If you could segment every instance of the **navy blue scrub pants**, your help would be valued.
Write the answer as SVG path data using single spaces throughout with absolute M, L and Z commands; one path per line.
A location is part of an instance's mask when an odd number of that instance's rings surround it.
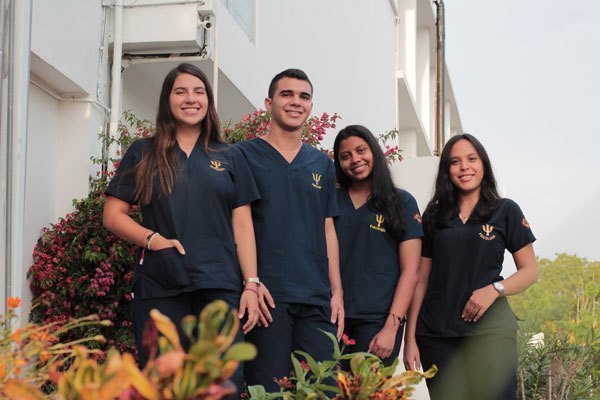
M 355 340 L 357 344 L 350 346 L 346 346 L 345 353 L 358 352 L 367 352 L 371 341 L 376 334 L 383 328 L 387 319 L 387 315 L 385 317 L 369 319 L 347 318 L 345 321 L 345 332 L 349 338 Z M 401 348 L 403 333 L 403 325 L 399 325 L 395 341 L 394 347 L 391 354 L 388 358 L 382 360 L 385 366 L 390 366 L 397 358 Z
M 188 315 L 193 315 L 198 316 L 204 307 L 215 300 L 224 300 L 230 307 L 238 309 L 239 304 L 240 294 L 235 291 L 219 289 L 201 289 L 191 292 L 170 297 L 143 299 L 139 293 L 139 284 L 134 287 L 134 297 L 132 301 L 132 318 L 135 337 L 139 358 L 139 363 L 142 368 L 148 360 L 148 354 L 145 354 L 142 345 L 143 331 L 146 323 L 150 318 L 149 312 L 153 309 L 157 309 L 163 314 L 169 317 L 176 325 L 179 332 L 182 345 L 186 348 L 191 345 L 181 330 L 180 323 L 183 318 Z M 231 379 L 241 393 L 243 387 L 243 369 L 241 363 L 237 370 Z M 240 326 L 234 342 L 244 342 L 244 336 Z M 240 397 L 236 395 L 226 399 L 236 399 Z
M 516 345 L 516 331 L 505 331 L 489 334 L 474 335 L 469 337 L 443 338 L 417 336 L 417 342 L 424 371 L 428 369 L 434 364 L 438 367 L 438 372 L 433 378 L 426 381 L 431 400 L 516 400 L 518 359 Z
M 330 308 L 321 306 L 295 303 L 276 303 L 276 308 L 271 310 L 273 320 L 268 327 L 256 327 L 246 335 L 246 340 L 254 344 L 257 348 L 258 354 L 255 359 L 246 363 L 244 367 L 244 374 L 247 386 L 258 385 L 263 385 L 267 392 L 279 392 L 279 386 L 275 383 L 274 378 L 290 377 L 291 351 L 301 350 L 307 352 L 317 361 L 331 360 L 333 353 L 333 345 L 330 339 L 318 329 L 336 334 L 337 326 L 330 322 Z

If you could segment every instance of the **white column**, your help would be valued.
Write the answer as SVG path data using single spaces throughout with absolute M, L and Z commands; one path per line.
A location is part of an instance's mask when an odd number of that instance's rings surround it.
M 32 4 L 31 0 L 23 0 L 10 2 L 8 18 L 10 22 L 9 42 L 5 44 L 5 51 L 8 46 L 8 74 L 5 88 L 6 98 L 6 156 L 5 173 L 1 178 L 6 189 L 5 217 L 3 246 L 5 251 L 3 261 L 5 274 L 4 278 L 5 296 L 1 297 L 3 312 L 6 306 L 5 301 L 6 297 L 15 296 L 23 297 L 24 293 L 28 293 L 25 277 L 27 266 L 23 264 L 22 250 L 23 246 L 23 235 L 27 138 L 27 124 L 29 85 L 30 57 L 31 19 Z M 26 321 L 26 313 L 21 313 L 21 318 Z

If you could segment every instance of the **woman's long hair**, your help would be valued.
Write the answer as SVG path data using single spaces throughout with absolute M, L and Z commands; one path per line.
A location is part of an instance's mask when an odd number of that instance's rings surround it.
M 208 151 L 208 146 L 211 141 L 220 143 L 224 142 L 220 134 L 220 124 L 214 103 L 214 98 L 212 88 L 205 74 L 197 67 L 188 63 L 182 63 L 170 71 L 164 79 L 159 100 L 155 134 L 151 140 L 150 151 L 146 152 L 134 170 L 135 178 L 135 198 L 142 204 L 147 204 L 151 202 L 155 193 L 155 181 L 157 181 L 160 195 L 169 195 L 172 191 L 179 168 L 179 163 L 175 152 L 177 127 L 170 108 L 169 98 L 176 78 L 181 74 L 186 73 L 194 76 L 201 80 L 205 86 L 208 103 L 207 115 L 200 123 L 200 136 L 198 140 L 202 140 L 204 149 Z
M 403 200 L 394 186 L 385 156 L 379 144 L 374 136 L 366 127 L 359 125 L 350 125 L 341 130 L 336 137 L 334 144 L 334 161 L 338 183 L 345 188 L 349 188 L 353 182 L 351 178 L 344 173 L 341 167 L 339 159 L 339 151 L 341 142 L 346 139 L 353 136 L 358 137 L 366 141 L 373 155 L 373 166 L 371 178 L 371 194 L 367 201 L 367 205 L 372 211 L 382 213 L 385 219 L 385 224 L 387 232 L 396 240 L 400 240 L 404 229 L 403 222 Z
M 433 196 L 426 208 L 425 212 L 428 229 L 430 233 L 439 228 L 446 226 L 448 220 L 456 216 L 459 211 L 458 199 L 460 193 L 458 189 L 452 184 L 449 173 L 451 162 L 450 152 L 454 144 L 461 140 L 467 140 L 472 144 L 482 162 L 484 168 L 479 201 L 473 211 L 470 219 L 474 221 L 479 221 L 490 215 L 497 205 L 497 201 L 500 197 L 497 191 L 496 182 L 489 157 L 483 146 L 474 136 L 464 133 L 450 138 L 443 149 L 440 158 L 438 172 L 435 184 L 435 191 Z

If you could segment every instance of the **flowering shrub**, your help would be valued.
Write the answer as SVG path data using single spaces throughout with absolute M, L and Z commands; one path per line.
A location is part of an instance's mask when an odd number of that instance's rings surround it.
M 122 351 L 129 351 L 135 354 L 135 348 L 129 313 L 130 289 L 136 248 L 104 229 L 102 223 L 102 212 L 105 201 L 104 190 L 120 160 L 105 155 L 91 160 L 102 168 L 97 175 L 90 179 L 90 191 L 87 197 L 73 202 L 75 210 L 48 228 L 44 228 L 33 252 L 34 263 L 27 272 L 35 306 L 31 311 L 30 321 L 41 324 L 59 322 L 94 314 L 113 322 L 113 326 L 88 326 L 84 329 L 69 330 L 63 334 L 62 341 L 71 341 L 83 336 L 87 337 L 101 335 L 107 339 L 104 343 L 93 342 L 89 345 L 105 350 L 113 346 Z M 125 113 L 126 126 L 121 124 L 118 137 L 99 136 L 106 148 L 114 143 L 126 148 L 133 140 L 150 135 L 152 131 L 150 122 L 137 120 L 131 113 Z M 130 216 L 139 221 L 140 216 L 138 210 L 134 206 Z
M 307 352 L 295 351 L 291 356 L 293 371 L 292 376 L 275 380 L 281 389 L 279 393 L 267 393 L 262 385 L 252 386 L 248 388 L 250 400 L 270 400 L 279 398 L 290 399 L 322 399 L 345 400 L 408 400 L 414 390 L 414 386 L 423 379 L 433 377 L 437 370 L 435 366 L 426 372 L 408 371 L 395 375 L 398 359 L 390 366 L 386 367 L 379 358 L 369 353 L 344 353 L 335 336 L 327 332 L 322 332 L 329 337 L 333 345 L 333 351 L 332 360 L 317 362 Z M 356 343 L 345 334 L 342 340 L 344 346 Z M 343 371 L 340 367 L 343 361 L 349 362 L 350 371 Z M 297 356 L 303 358 L 299 360 Z
M 223 136 L 227 142 L 233 143 L 261 136 L 268 132 L 271 116 L 269 112 L 264 110 L 257 110 L 252 114 L 244 115 L 240 122 L 232 126 L 226 125 L 223 131 Z M 302 127 L 302 140 L 306 143 L 320 150 L 333 157 L 333 150 L 322 147 L 322 141 L 329 130 L 336 128 L 336 122 L 341 118 L 336 112 L 332 115 L 324 113 L 320 116 L 311 116 Z M 385 146 L 385 156 L 390 163 L 402 160 L 398 146 L 390 146 L 385 143 L 396 138 L 399 132 L 395 129 L 386 133 L 382 134 L 378 137 L 379 142 Z
M 223 136 L 227 142 L 232 143 L 250 139 L 264 135 L 268 132 L 271 119 L 270 112 L 263 110 L 257 110 L 252 114 L 244 115 L 241 121 L 232 127 L 228 123 L 223 130 Z M 341 118 L 337 113 L 330 115 L 324 112 L 320 117 L 316 116 L 311 116 L 305 123 L 302 128 L 302 141 L 318 149 L 329 152 L 320 145 L 328 130 L 336 128 L 336 121 Z

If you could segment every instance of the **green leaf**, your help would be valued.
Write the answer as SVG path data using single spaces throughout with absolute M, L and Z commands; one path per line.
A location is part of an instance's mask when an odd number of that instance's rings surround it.
M 359 355 L 354 356 L 350 361 L 350 367 L 352 372 L 356 374 L 358 371 L 362 363 L 365 361 L 365 357 L 359 354 Z
M 261 385 L 256 385 L 252 386 L 248 386 L 247 389 L 250 395 L 251 400 L 252 399 L 261 400 L 265 398 L 266 394 L 265 388 Z
M 331 333 L 320 329 L 320 331 L 326 335 L 331 341 L 333 345 L 334 350 L 333 354 L 333 358 L 334 360 L 338 360 L 340 358 L 341 354 L 339 343 L 336 337 Z
M 304 371 L 296 357 L 292 354 L 291 356 L 291 360 L 293 365 L 295 376 L 297 380 L 300 384 L 304 384 L 306 382 L 305 378 Z
M 227 350 L 224 356 L 224 360 L 227 361 L 231 360 L 246 361 L 251 360 L 255 358 L 257 353 L 256 348 L 253 344 L 249 343 L 235 343 Z
M 295 353 L 300 355 L 303 356 L 309 365 L 311 370 L 314 374 L 318 374 L 320 371 L 319 365 L 318 364 L 312 356 L 306 352 L 302 351 L 295 351 Z

